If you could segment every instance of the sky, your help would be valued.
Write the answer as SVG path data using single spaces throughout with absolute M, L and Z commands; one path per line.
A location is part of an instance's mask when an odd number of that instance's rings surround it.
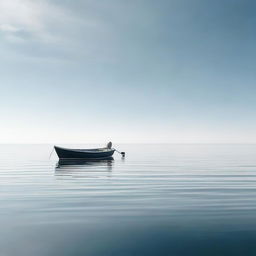
M 256 71 L 256 18 L 255 14 L 256 2 L 251 0 L 93 0 L 0 0 L 0 143 L 104 143 L 110 141 L 128 143 L 256 143 Z

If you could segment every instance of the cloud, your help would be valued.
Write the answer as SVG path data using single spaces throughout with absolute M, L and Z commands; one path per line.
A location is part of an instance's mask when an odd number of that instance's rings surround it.
M 79 0 L 75 1 L 45 0 L 0 0 L 0 51 L 9 59 L 11 54 L 23 56 L 21 58 L 46 59 L 65 60 L 75 62 L 86 62 L 90 64 L 91 62 L 112 63 L 117 63 L 119 59 L 132 57 L 134 51 L 141 52 L 140 49 L 144 49 L 144 40 L 142 36 L 143 31 L 151 32 L 151 26 L 146 23 L 152 15 L 150 9 L 146 11 L 139 5 L 130 2 L 114 0 L 106 1 Z
M 12 25 L 8 24 L 1 24 L 0 26 L 0 30 L 3 32 L 10 32 L 11 33 L 19 31 L 20 30 L 16 27 Z
M 79 7 L 72 4 L 67 5 L 55 1 L 39 0 L 0 0 L 0 30 L 1 44 L 15 52 L 23 55 L 41 58 L 54 57 L 55 54 L 57 58 L 81 58 L 81 56 L 96 56 L 99 51 L 103 56 L 101 49 L 107 48 L 106 44 L 107 40 L 111 37 L 109 28 L 99 16 L 94 14 L 98 12 L 95 11 L 89 1 L 85 1 L 81 7 L 82 13 L 79 9 Z
M 22 31 L 33 35 L 35 39 L 46 41 L 52 39 L 53 39 L 48 29 L 48 21 L 52 15 L 58 16 L 59 12 L 57 8 L 48 4 L 47 2 L 38 0 L 11 0 L 13 1 L 5 0 L 0 0 L 0 8 L 1 12 L 0 19 L 0 30 L 5 38 L 8 39 L 10 35 L 23 38 L 24 33 L 17 34 Z
M 34 31 L 40 30 L 42 27 L 42 23 L 40 15 L 40 7 L 37 1 L 23 0 L 14 0 L 10 1 L 6 0 L 0 0 L 0 8 L 1 12 L 0 19 L 0 25 L 1 31 L 8 32 L 14 32 L 18 30 L 23 29 Z

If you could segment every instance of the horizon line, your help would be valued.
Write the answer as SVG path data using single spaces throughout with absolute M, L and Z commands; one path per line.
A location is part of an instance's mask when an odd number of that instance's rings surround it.
M 208 144 L 215 145 L 256 145 L 256 142 L 249 143 L 247 142 L 174 142 L 176 143 L 168 142 L 116 142 L 113 144 L 157 144 L 176 145 L 187 145 L 191 144 L 204 145 L 210 145 Z M 63 143 L 39 143 L 41 142 L 35 143 L 1 143 L 0 141 L 0 145 L 58 145 L 56 144 L 60 145 L 64 144 L 68 145 L 77 144 L 75 145 L 92 144 L 105 144 L 101 142 L 96 142 L 78 143 Z

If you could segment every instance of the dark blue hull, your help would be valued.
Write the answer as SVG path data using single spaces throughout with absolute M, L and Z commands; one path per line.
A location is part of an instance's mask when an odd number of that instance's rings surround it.
M 114 154 L 115 150 L 113 149 L 107 150 L 106 148 L 105 150 L 101 149 L 70 149 L 54 146 L 55 150 L 57 154 L 60 159 L 103 159 L 111 157 Z

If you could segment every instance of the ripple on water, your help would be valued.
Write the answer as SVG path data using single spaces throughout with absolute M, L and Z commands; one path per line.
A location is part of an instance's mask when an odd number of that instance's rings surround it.
M 69 226 L 74 235 L 78 229 L 83 227 L 83 233 L 90 227 L 99 236 L 98 230 L 111 233 L 113 228 L 118 225 L 126 230 L 140 228 L 143 224 L 145 229 L 154 226 L 150 231 L 163 238 L 161 230 L 165 230 L 164 237 L 170 237 L 180 230 L 203 232 L 204 236 L 209 237 L 209 232 L 231 232 L 249 231 L 256 235 L 256 172 L 256 145 L 235 145 L 141 145 L 123 145 L 124 149 L 128 154 L 124 161 L 117 155 L 113 161 L 59 163 L 57 159 L 48 160 L 50 146 L 46 145 L 30 146 L 9 146 L 3 149 L 5 153 L 0 156 L 0 213 L 2 225 L 9 230 L 9 238 L 13 235 L 12 230 L 18 227 L 26 227 L 28 232 L 36 227 L 44 233 L 43 226 L 51 230 L 51 225 L 58 225 L 59 229 L 64 229 L 69 225 L 79 225 L 75 228 Z M 170 226 L 169 231 L 158 228 Z M 118 230 L 118 236 L 125 231 Z M 179 232 L 180 240 L 185 242 Z M 44 246 L 52 244 L 49 240 Z

